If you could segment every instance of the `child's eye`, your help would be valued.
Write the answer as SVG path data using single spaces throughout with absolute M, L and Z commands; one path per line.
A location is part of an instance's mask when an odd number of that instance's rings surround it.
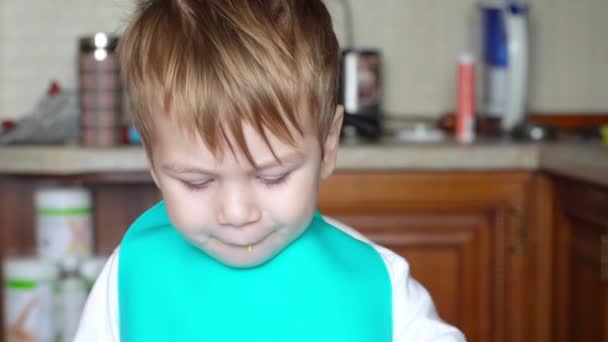
M 290 174 L 292 173 L 288 172 L 283 174 L 274 176 L 258 176 L 257 179 L 261 181 L 264 184 L 268 186 L 274 186 L 279 185 L 285 182 Z
M 199 182 L 194 182 L 190 181 L 182 180 L 182 183 L 190 190 L 201 190 L 207 188 L 213 181 L 213 179 L 210 179 Z

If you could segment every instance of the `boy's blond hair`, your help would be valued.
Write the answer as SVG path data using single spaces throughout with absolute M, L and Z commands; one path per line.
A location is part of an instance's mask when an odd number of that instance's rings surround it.
M 186 132 L 200 134 L 204 142 L 216 156 L 220 156 L 226 144 L 232 152 L 241 151 L 251 163 L 255 163 L 246 145 L 242 127 L 243 121 L 249 124 L 268 142 L 265 128 L 288 144 L 295 141 L 288 127 L 295 127 L 299 133 L 303 134 L 302 115 L 309 115 L 320 143 L 325 142 L 335 115 L 339 61 L 339 47 L 332 27 L 330 15 L 321 0 L 152 0 L 141 2 L 130 25 L 122 36 L 119 46 L 120 63 L 126 88 L 131 100 L 134 123 L 151 158 L 151 147 L 154 142 L 154 116 L 159 115 L 172 116 Z M 232 146 L 229 136 L 234 138 L 237 146 Z

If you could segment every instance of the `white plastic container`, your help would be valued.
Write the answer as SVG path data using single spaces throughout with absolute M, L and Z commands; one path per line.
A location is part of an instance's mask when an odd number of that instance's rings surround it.
M 66 257 L 62 263 L 62 276 L 57 285 L 56 291 L 57 305 L 59 320 L 57 325 L 58 329 L 58 340 L 68 342 L 73 341 L 88 294 L 88 289 L 86 281 L 81 275 L 79 271 L 80 263 L 75 257 Z
M 16 341 L 33 341 L 42 342 L 53 341 L 55 333 L 54 296 L 54 286 L 58 276 L 58 268 L 52 261 L 35 258 L 9 258 L 4 261 L 4 275 L 5 283 L 4 290 L 5 340 L 9 342 Z
M 42 257 L 49 258 L 58 262 L 68 256 L 83 258 L 90 256 L 92 252 L 93 244 L 92 201 L 90 192 L 85 188 L 68 187 L 64 188 L 44 188 L 37 190 L 34 196 L 36 213 L 36 223 L 38 254 Z
M 80 273 L 86 282 L 89 291 L 91 290 L 96 280 L 109 258 L 108 256 L 95 256 L 84 260 L 80 267 Z

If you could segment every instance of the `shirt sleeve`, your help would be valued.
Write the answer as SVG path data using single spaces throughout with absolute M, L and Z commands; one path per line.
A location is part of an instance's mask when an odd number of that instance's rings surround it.
M 379 251 L 388 267 L 392 285 L 393 305 L 393 342 L 415 341 L 436 342 L 465 342 L 465 337 L 459 330 L 440 319 L 437 313 L 431 297 L 427 290 L 410 275 L 408 263 L 404 258 L 381 246 L 375 246 Z
M 118 324 L 118 298 L 117 285 L 118 255 L 119 248 L 116 248 L 106 263 L 102 271 L 97 279 L 89 296 L 81 317 L 74 342 L 120 342 Z
M 375 244 L 353 228 L 335 219 L 323 216 L 327 222 L 358 239 L 369 244 L 376 249 L 386 264 L 391 280 L 393 304 L 393 342 L 400 342 L 465 342 L 465 337 L 459 330 L 443 321 L 439 318 L 431 297 L 427 290 L 409 274 L 409 265 L 405 259 L 391 250 Z

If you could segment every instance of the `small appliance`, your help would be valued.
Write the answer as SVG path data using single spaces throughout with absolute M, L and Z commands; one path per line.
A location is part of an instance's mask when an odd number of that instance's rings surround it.
M 360 47 L 355 45 L 354 37 L 352 7 L 349 0 L 341 0 L 344 14 L 344 31 L 346 40 L 341 54 L 341 69 L 338 102 L 344 106 L 344 118 L 341 136 L 348 139 L 361 138 L 372 140 L 379 138 L 382 132 L 380 103 L 382 94 L 381 77 L 381 55 L 378 49 Z
M 369 139 L 375 139 L 379 137 L 381 133 L 380 114 L 380 104 L 382 88 L 381 85 L 381 68 L 380 51 L 372 49 L 349 48 L 343 51 L 342 58 L 339 101 L 344 107 L 344 124 L 342 134 L 347 135 L 352 134 Z

